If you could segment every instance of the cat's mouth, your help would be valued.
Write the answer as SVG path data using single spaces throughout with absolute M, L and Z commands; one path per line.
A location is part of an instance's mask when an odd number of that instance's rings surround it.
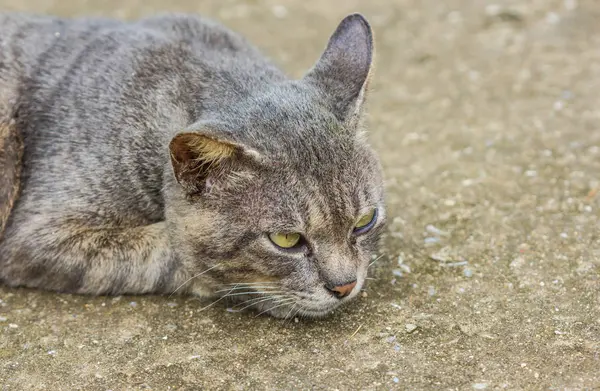
M 317 318 L 321 318 L 330 314 L 336 309 L 351 299 L 338 300 L 325 303 L 316 303 L 312 300 L 289 293 L 284 294 L 280 293 L 267 293 L 256 290 L 240 292 L 230 290 L 217 300 L 227 299 L 231 302 L 227 309 L 231 312 L 239 312 L 252 311 L 256 313 L 256 316 L 267 315 L 282 319 L 292 319 L 296 317 Z
M 326 288 L 321 286 L 305 291 L 293 291 L 285 288 L 281 281 L 262 281 L 258 282 L 236 283 L 223 285 L 216 292 L 219 297 L 214 303 L 223 300 L 230 303 L 228 307 L 230 312 L 242 312 L 248 310 L 255 312 L 256 316 L 267 315 L 283 319 L 292 319 L 296 317 L 315 318 L 321 318 L 330 314 L 336 309 L 354 299 L 363 285 L 361 280 L 357 285 L 352 293 L 343 297 L 337 296 Z
M 277 305 L 274 301 L 270 308 L 265 309 L 258 313 L 261 314 L 267 314 L 274 317 L 282 319 L 292 319 L 297 317 L 308 318 L 322 318 L 329 315 L 341 305 L 336 305 L 324 308 L 311 308 L 303 306 L 299 303 L 295 303 L 283 305 Z M 267 308 L 269 305 L 265 305 Z

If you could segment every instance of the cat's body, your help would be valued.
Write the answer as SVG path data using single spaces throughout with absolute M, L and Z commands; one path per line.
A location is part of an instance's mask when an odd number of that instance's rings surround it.
M 357 279 L 363 283 L 368 258 L 376 241 L 376 230 L 359 238 L 364 248 L 356 250 L 356 238 L 343 237 L 334 227 L 347 225 L 349 213 L 355 221 L 367 207 L 377 208 L 379 228 L 384 217 L 378 162 L 357 131 L 371 61 L 370 30 L 362 17 L 350 16 L 338 29 L 321 61 L 303 81 L 292 81 L 240 37 L 214 22 L 191 16 L 167 15 L 130 23 L 101 19 L 70 20 L 14 14 L 0 14 L 0 92 L 14 99 L 14 118 L 25 145 L 22 173 L 22 193 L 11 214 L 0 248 L 0 281 L 13 286 L 27 286 L 76 293 L 109 294 L 160 292 L 181 292 L 249 298 L 255 293 L 265 300 L 255 300 L 257 307 L 280 317 L 295 309 L 307 315 L 322 315 L 342 301 L 326 290 L 317 293 L 320 305 L 311 308 L 315 286 L 342 287 Z M 265 232 L 301 232 L 306 241 L 302 256 L 267 243 Z M 356 54 L 342 53 L 348 46 L 360 42 Z

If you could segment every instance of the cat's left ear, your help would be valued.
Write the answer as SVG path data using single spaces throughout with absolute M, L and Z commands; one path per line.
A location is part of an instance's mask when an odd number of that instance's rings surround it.
M 261 156 L 258 152 L 233 140 L 225 134 L 223 134 L 208 126 L 193 126 L 189 129 L 176 135 L 169 144 L 171 162 L 176 179 L 186 192 L 190 194 L 206 191 L 215 186 L 224 186 L 233 185 L 242 178 L 243 174 L 249 172 L 248 168 L 260 162 Z
M 372 67 L 373 49 L 373 36 L 371 28 L 366 19 L 361 14 L 352 14 L 343 19 L 331 37 L 325 51 L 319 60 L 303 79 L 321 90 L 327 97 L 336 117 L 342 121 L 348 123 L 355 122 L 360 116 L 363 105 Z

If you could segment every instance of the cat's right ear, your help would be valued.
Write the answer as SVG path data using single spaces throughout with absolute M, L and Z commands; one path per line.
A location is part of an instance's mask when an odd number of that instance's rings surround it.
M 224 184 L 233 177 L 232 173 L 239 172 L 245 167 L 260 159 L 260 155 L 255 151 L 232 141 L 221 138 L 207 132 L 184 132 L 175 136 L 171 141 L 169 146 L 172 165 L 176 179 L 188 194 L 198 193 L 220 184 Z
M 372 29 L 366 19 L 361 14 L 352 14 L 343 19 L 331 37 L 325 50 L 321 57 L 311 70 L 305 75 L 304 80 L 318 89 L 326 96 L 337 118 L 343 122 L 350 123 L 355 121 L 360 116 L 365 99 L 366 92 L 372 67 L 372 62 L 374 49 Z

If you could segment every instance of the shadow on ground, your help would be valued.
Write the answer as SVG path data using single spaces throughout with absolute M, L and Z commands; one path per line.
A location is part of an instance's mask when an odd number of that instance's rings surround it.
M 373 266 L 370 283 L 360 300 L 323 321 L 283 321 L 226 311 L 226 307 L 217 305 L 201 312 L 203 304 L 192 298 L 145 297 L 91 298 L 0 288 L 0 382 L 3 390 L 242 389 L 587 389 L 600 387 L 600 196 L 596 196 L 600 183 L 600 4 L 593 0 L 522 0 L 489 2 L 484 0 L 312 1 L 156 1 L 1 1 L 0 7 L 66 15 L 95 14 L 132 18 L 162 10 L 201 12 L 245 34 L 297 77 L 315 61 L 338 21 L 348 13 L 359 10 L 370 19 L 376 34 L 377 64 L 370 101 L 371 140 L 382 156 L 388 180 L 387 195 L 391 220 L 382 248 L 383 257 Z

